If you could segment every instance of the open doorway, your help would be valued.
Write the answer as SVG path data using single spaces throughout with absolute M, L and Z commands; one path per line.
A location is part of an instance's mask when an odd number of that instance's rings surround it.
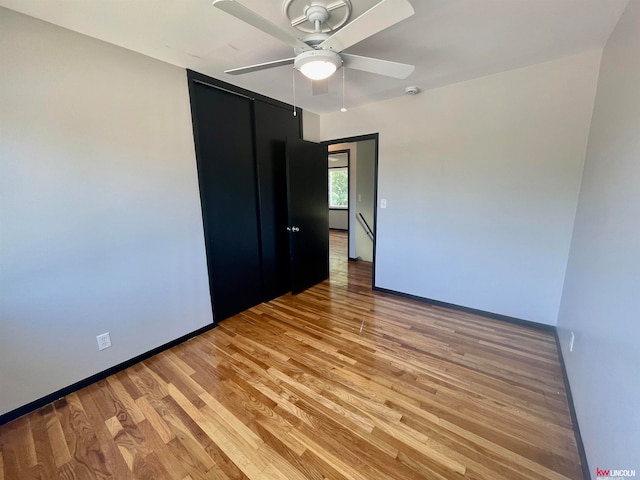
M 329 192 L 330 204 L 337 203 L 330 206 L 330 241 L 337 248 L 332 248 L 332 258 L 344 254 L 348 260 L 362 262 L 363 266 L 369 263 L 373 274 L 375 259 L 375 242 L 376 220 L 378 144 L 378 134 L 372 134 L 363 136 L 340 139 L 325 142 L 328 148 L 329 159 L 328 163 L 329 175 L 335 177 L 335 184 L 329 183 Z M 341 188 L 346 176 L 348 186 L 346 200 Z

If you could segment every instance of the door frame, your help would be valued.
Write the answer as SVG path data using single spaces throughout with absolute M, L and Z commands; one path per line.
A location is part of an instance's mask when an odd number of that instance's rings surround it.
M 373 229 L 374 233 L 373 246 L 372 273 L 372 289 L 375 285 L 376 266 L 376 248 L 378 235 L 377 228 L 378 198 L 378 183 L 379 143 L 379 133 L 374 133 L 328 140 L 320 142 L 327 145 L 327 148 L 332 145 L 346 143 L 355 143 L 370 140 L 374 140 L 374 212 Z M 349 162 L 349 176 L 351 176 L 351 162 Z M 351 228 L 350 216 L 349 215 L 348 228 Z M 349 197 L 352 193 L 349 184 Z M 347 251 L 347 256 L 350 262 L 349 255 Z M 349 238 L 348 240 L 348 250 L 349 248 Z

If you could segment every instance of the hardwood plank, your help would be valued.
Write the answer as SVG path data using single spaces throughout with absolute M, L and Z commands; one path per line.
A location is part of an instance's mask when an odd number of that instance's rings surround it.
M 207 452 L 215 464 L 209 471 L 212 475 L 206 478 L 218 478 L 222 479 L 227 478 L 237 480 L 248 480 L 248 478 L 232 460 L 214 443 L 212 443 L 206 448 Z
M 150 400 L 146 397 L 142 396 L 136 402 L 141 411 L 144 415 L 147 421 L 153 428 L 164 443 L 169 443 L 175 436 L 165 422 L 152 405 Z
M 0 428 L 0 480 L 37 478 L 86 479 L 261 480 L 265 479 L 362 480 L 428 479 L 563 480 L 581 478 L 581 469 L 553 334 L 371 291 L 371 264 L 346 261 L 346 236 L 332 232 L 331 278 L 298 295 L 285 295 L 223 321 L 216 328 Z
M 99 421 L 105 418 L 102 414 L 97 401 L 97 393 L 111 392 L 109 388 L 102 388 L 96 387 L 81 390 L 78 394 L 84 408 L 94 427 L 94 431 L 99 444 L 105 453 L 105 463 L 107 468 L 111 473 L 114 478 L 130 479 L 133 478 L 133 473 L 128 467 L 123 457 L 118 448 L 117 444 L 113 442 L 113 438 L 104 421 Z M 134 424 L 125 412 L 116 409 L 120 424 L 135 425 L 136 430 L 139 424 Z
M 46 415 L 46 430 L 55 464 L 57 468 L 59 468 L 71 460 L 71 455 L 69 451 L 68 446 L 65 440 L 63 430 L 58 417 L 52 409 L 50 414 Z
M 54 414 L 52 405 L 47 405 L 37 411 L 37 415 L 30 417 L 30 429 L 32 433 L 37 461 L 36 467 L 39 477 L 37 478 L 45 478 L 53 476 L 58 467 L 56 463 L 51 442 L 49 440 L 47 429 L 48 421 Z
M 30 418 L 23 418 L 17 421 L 14 431 L 13 440 L 7 447 L 11 448 L 14 460 L 17 467 L 15 471 L 24 473 L 19 474 L 17 478 L 21 475 L 25 475 L 25 472 L 37 465 L 37 459 L 34 440 L 30 422 Z
M 83 478 L 103 477 L 108 478 L 111 474 L 107 461 L 110 457 L 106 454 L 105 449 L 99 442 L 95 432 L 96 426 L 88 417 L 79 398 L 81 391 L 68 396 L 53 403 L 58 414 L 72 459 L 71 465 L 76 476 Z
M 127 390 L 120 381 L 117 376 L 112 375 L 106 379 L 110 388 L 113 392 L 118 402 L 122 404 L 122 409 L 128 413 L 132 418 L 133 422 L 138 423 L 144 420 L 144 416 L 137 406 L 134 400 Z

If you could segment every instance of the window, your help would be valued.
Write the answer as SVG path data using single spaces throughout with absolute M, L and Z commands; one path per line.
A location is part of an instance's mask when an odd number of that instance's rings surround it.
M 329 208 L 348 208 L 348 167 L 329 168 Z

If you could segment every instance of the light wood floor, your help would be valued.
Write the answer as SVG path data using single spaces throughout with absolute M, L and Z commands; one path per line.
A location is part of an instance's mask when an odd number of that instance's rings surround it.
M 370 291 L 370 264 L 347 262 L 345 235 L 332 236 L 332 267 L 331 279 L 297 296 L 285 296 L 224 321 L 213 330 L 6 425 L 0 428 L 0 480 L 32 479 L 296 479 L 548 479 L 581 478 L 581 472 L 553 335 Z

